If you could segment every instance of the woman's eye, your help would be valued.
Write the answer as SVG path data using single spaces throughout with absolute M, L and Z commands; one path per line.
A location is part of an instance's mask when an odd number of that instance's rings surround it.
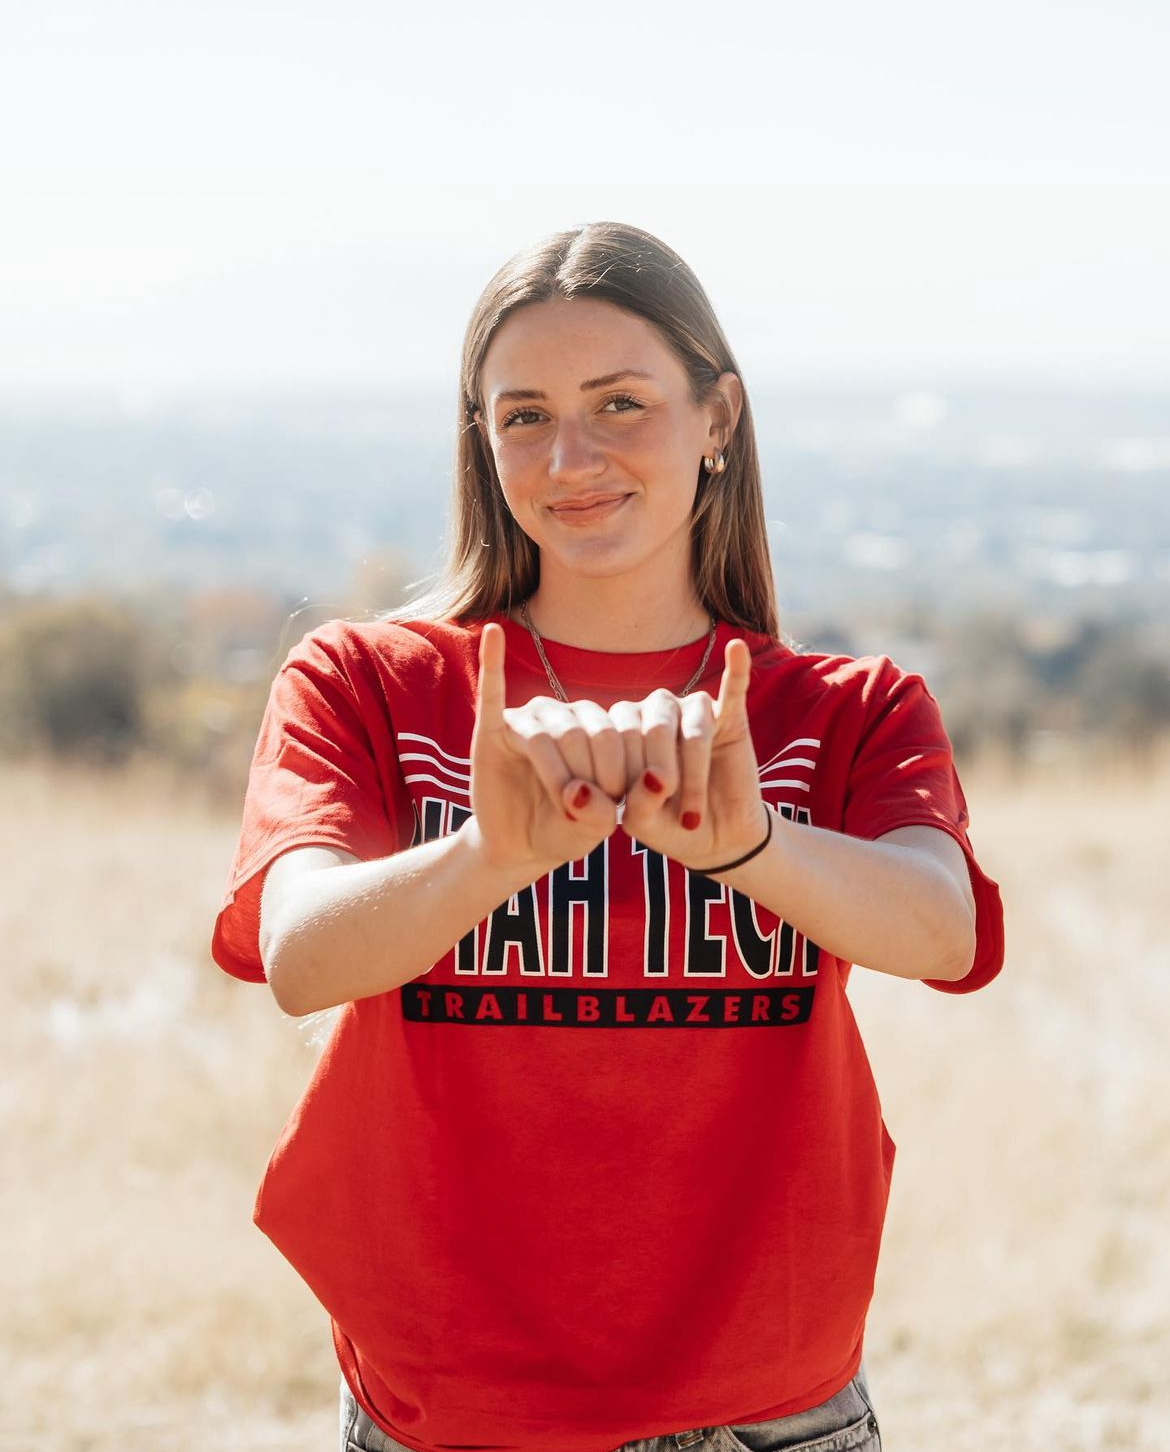
M 605 408 L 608 409 L 611 404 L 625 405 L 616 411 L 624 412 L 643 407 L 637 400 L 627 395 L 619 395 L 611 398 L 606 401 Z
M 508 428 L 515 422 L 522 421 L 526 416 L 539 417 L 536 410 L 525 408 L 520 408 L 507 415 L 502 421 L 501 428 Z

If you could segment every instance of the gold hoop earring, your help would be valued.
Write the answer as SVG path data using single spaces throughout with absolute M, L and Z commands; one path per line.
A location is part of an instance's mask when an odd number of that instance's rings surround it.
M 704 455 L 702 460 L 704 468 L 708 474 L 720 474 L 725 471 L 726 463 L 725 458 L 721 449 L 713 459 Z

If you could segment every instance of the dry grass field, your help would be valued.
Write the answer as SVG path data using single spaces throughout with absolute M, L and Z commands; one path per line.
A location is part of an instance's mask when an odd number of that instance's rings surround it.
M 336 1446 L 336 1372 L 324 1313 L 250 1221 L 252 1198 L 268 1153 L 313 1064 L 301 1026 L 282 1017 L 265 989 L 234 983 L 212 965 L 205 946 L 236 832 L 235 814 L 144 770 L 104 779 L 54 768 L 3 772 L 5 856 L 0 885 L 0 931 L 6 992 L 0 1102 L 3 1135 L 0 1426 L 1 1452 L 323 1452 Z M 1170 908 L 1170 769 L 1150 781 L 1098 766 L 1019 778 L 988 772 L 967 781 L 980 857 L 1002 884 L 1008 911 L 1009 964 L 995 986 L 967 999 L 858 971 L 851 989 L 899 1155 L 866 1357 L 888 1452 L 1038 1452 L 1170 1446 Z

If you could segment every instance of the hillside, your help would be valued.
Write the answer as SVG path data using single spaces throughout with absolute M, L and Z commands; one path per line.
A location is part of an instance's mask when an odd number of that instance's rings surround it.
M 335 1445 L 337 1378 L 324 1313 L 250 1221 L 252 1198 L 268 1153 L 313 1064 L 302 1026 L 282 1017 L 266 990 L 232 982 L 209 962 L 206 943 L 236 833 L 236 820 L 160 774 L 97 775 L 29 767 L 3 773 L 11 845 L 0 914 L 10 1004 L 1 1114 L 7 1156 L 0 1206 L 7 1232 L 0 1287 L 5 1385 L 0 1447 L 8 1452 L 105 1452 L 152 1445 L 173 1452 L 313 1452 Z M 1163 1370 L 1170 1356 L 1170 1262 L 1164 1226 L 1170 1195 L 1170 1113 L 1164 1045 L 1170 1036 L 1170 972 L 1164 887 L 1170 820 L 1170 770 L 1142 781 L 1103 765 L 1092 774 L 970 779 L 975 843 L 1008 904 L 1009 965 L 995 986 L 967 1000 L 858 970 L 851 991 L 899 1152 L 884 1255 L 867 1344 L 867 1367 L 890 1452 L 1081 1452 L 1162 1447 L 1170 1404 Z

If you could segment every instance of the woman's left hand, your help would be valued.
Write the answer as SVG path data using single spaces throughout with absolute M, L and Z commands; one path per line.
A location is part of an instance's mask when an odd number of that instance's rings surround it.
M 746 702 L 752 659 L 745 641 L 735 638 L 727 643 L 724 668 L 717 700 L 704 691 L 681 697 L 659 689 L 641 702 L 620 701 L 608 711 L 622 735 L 626 756 L 627 795 L 621 827 L 643 845 L 696 871 L 740 858 L 761 842 L 768 827 L 760 790 L 758 765 L 747 719 Z

